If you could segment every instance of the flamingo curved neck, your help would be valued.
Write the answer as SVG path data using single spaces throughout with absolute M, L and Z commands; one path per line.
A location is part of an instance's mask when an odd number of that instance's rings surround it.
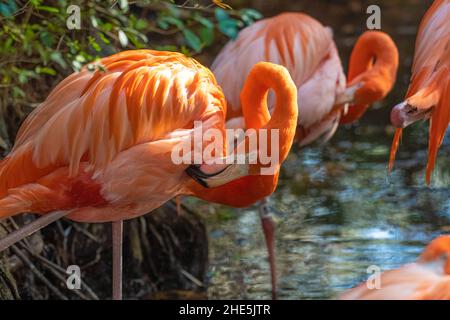
M 358 40 L 352 52 L 350 59 L 348 75 L 348 87 L 358 85 L 362 86 L 355 92 L 354 102 L 349 111 L 342 119 L 341 123 L 350 123 L 355 121 L 361 117 L 367 109 L 368 105 L 385 97 L 392 88 L 394 84 L 398 67 L 398 51 L 396 46 L 392 39 L 385 33 L 378 31 L 366 31 Z
M 288 72 L 284 67 L 275 64 L 264 62 L 260 62 L 251 70 L 241 93 L 241 102 L 246 128 L 260 129 L 264 129 L 268 130 L 275 129 L 279 130 L 279 164 L 287 157 L 294 138 L 298 119 L 297 89 Z M 267 104 L 267 97 L 269 90 L 273 90 L 276 95 L 276 104 L 271 116 Z
M 279 129 L 279 161 L 274 174 L 260 175 L 259 164 L 250 165 L 250 175 L 214 188 L 205 188 L 195 183 L 189 188 L 195 196 L 202 199 L 236 207 L 246 207 L 271 194 L 277 186 L 279 165 L 286 158 L 294 139 L 298 112 L 296 87 L 285 68 L 271 63 L 261 62 L 254 66 L 247 79 L 241 94 L 242 105 L 247 129 L 251 128 L 257 131 L 264 129 Z M 276 92 L 277 102 L 271 117 L 267 105 L 267 94 L 271 88 Z M 271 141 L 266 141 L 262 144 L 258 141 L 258 149 L 263 145 L 269 149 L 272 145 Z M 271 135 L 267 134 L 267 139 L 269 140 Z

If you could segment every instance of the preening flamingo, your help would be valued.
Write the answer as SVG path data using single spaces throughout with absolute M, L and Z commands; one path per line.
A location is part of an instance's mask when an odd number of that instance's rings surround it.
M 213 63 L 211 68 L 228 101 L 227 127 L 240 128 L 252 127 L 251 118 L 244 117 L 240 93 L 249 72 L 255 64 L 261 61 L 267 61 L 285 66 L 297 86 L 299 115 L 297 124 L 296 139 L 300 146 L 304 146 L 322 137 L 324 141 L 331 138 L 340 123 L 350 123 L 359 119 L 371 103 L 383 99 L 393 87 L 398 66 L 398 51 L 395 44 L 387 34 L 377 31 L 368 31 L 360 36 L 351 54 L 347 84 L 339 56 L 333 38 L 332 31 L 313 18 L 303 13 L 284 13 L 277 16 L 261 20 L 241 31 L 236 40 L 229 42 L 222 50 Z M 264 229 L 274 229 L 274 225 L 266 204 L 259 207 Z M 271 111 L 275 105 L 274 96 L 269 96 L 268 104 Z M 271 230 L 265 240 L 274 241 Z M 276 271 L 272 270 L 272 282 L 276 283 Z
M 398 51 L 394 42 L 387 34 L 379 31 L 367 31 L 360 36 L 353 50 L 350 59 L 347 85 L 338 53 L 333 38 L 332 30 L 306 14 L 300 13 L 284 13 L 277 16 L 261 20 L 242 30 L 236 40 L 229 42 L 222 50 L 213 63 L 211 68 L 219 84 L 222 88 L 228 103 L 227 119 L 234 118 L 231 123 L 235 127 L 242 127 L 246 126 L 242 117 L 242 108 L 239 95 L 247 76 L 253 65 L 261 61 L 266 61 L 286 66 L 297 87 L 299 116 L 296 138 L 302 147 L 323 136 L 327 139 L 333 135 L 339 123 L 350 123 L 360 118 L 370 104 L 384 98 L 392 88 L 395 81 L 398 64 Z M 274 101 L 270 96 L 268 109 L 273 110 Z M 350 104 L 347 113 L 343 105 Z
M 447 128 L 450 123 L 450 7 L 450 0 L 435 0 L 422 20 L 417 36 L 411 81 L 404 101 L 394 107 L 391 113 L 391 123 L 397 127 L 392 146 L 389 167 L 392 169 L 396 154 L 402 134 L 403 128 L 419 120 L 430 119 L 428 155 L 428 161 L 426 171 L 426 182 L 430 184 L 432 172 L 435 166 L 438 151 L 443 141 Z
M 429 244 L 419 258 L 417 262 L 406 265 L 398 269 L 385 272 L 381 274 L 380 283 L 380 288 L 369 289 L 366 283 L 361 284 L 355 288 L 351 289 L 340 296 L 340 299 L 347 300 L 450 300 L 450 236 L 446 235 L 437 238 Z
M 123 220 L 143 215 L 179 195 L 187 195 L 234 206 L 247 206 L 272 193 L 276 186 L 280 164 L 286 158 L 294 138 L 297 115 L 297 98 L 295 86 L 285 68 L 269 63 L 258 63 L 250 72 L 242 93 L 244 116 L 259 119 L 253 126 L 257 131 L 261 129 L 279 129 L 279 158 L 273 175 L 260 176 L 260 171 L 264 166 L 259 159 L 251 164 L 175 164 L 171 156 L 174 146 L 192 139 L 194 121 L 202 121 L 202 130 L 217 129 L 225 139 L 226 101 L 211 72 L 196 61 L 181 54 L 146 50 L 134 50 L 116 54 L 99 60 L 105 70 L 90 71 L 86 68 L 69 76 L 56 86 L 45 101 L 28 116 L 20 128 L 13 149 L 0 164 L 0 219 L 24 212 L 38 213 L 43 216 L 31 224 L 0 241 L 0 250 L 53 221 L 64 216 L 75 221 L 92 222 L 113 222 L 113 298 L 121 298 L 121 256 Z M 265 98 L 270 88 L 276 92 L 278 102 L 271 117 L 266 107 Z M 217 157 L 226 157 L 228 148 L 225 143 Z M 241 143 L 249 144 L 248 138 Z M 266 145 L 259 142 L 258 147 Z

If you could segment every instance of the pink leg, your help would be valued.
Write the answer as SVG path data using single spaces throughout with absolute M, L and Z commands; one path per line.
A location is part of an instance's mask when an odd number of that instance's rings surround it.
M 272 293 L 272 299 L 275 300 L 277 299 L 277 275 L 276 271 L 275 250 L 274 244 L 275 224 L 270 211 L 267 198 L 259 203 L 259 210 L 260 218 L 265 238 L 268 253 L 268 257 L 270 268 L 271 275 Z
M 112 237 L 113 261 L 112 265 L 113 269 L 112 276 L 113 276 L 112 283 L 113 296 L 113 300 L 122 300 L 122 279 L 123 245 L 123 219 L 118 221 L 112 222 Z
M 0 251 L 2 251 L 21 240 L 39 230 L 43 228 L 53 222 L 69 214 L 71 211 L 53 211 L 55 212 L 48 213 L 40 217 L 32 222 L 9 234 L 7 236 L 0 240 Z

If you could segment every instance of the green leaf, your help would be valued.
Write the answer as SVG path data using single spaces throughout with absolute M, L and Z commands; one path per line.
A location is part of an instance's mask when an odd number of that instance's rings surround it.
M 119 29 L 118 33 L 119 41 L 122 47 L 126 47 L 128 44 L 128 38 L 126 34 L 123 30 Z
M 96 41 L 94 37 L 90 36 L 89 35 L 88 39 L 91 46 L 96 52 L 100 52 L 101 51 L 101 47 L 100 46 Z
M 42 31 L 40 34 L 40 39 L 45 46 L 48 47 L 52 47 L 55 42 L 54 36 L 50 33 L 47 31 Z
M 187 47 L 183 45 L 183 46 L 180 47 L 180 49 L 181 53 L 182 53 L 187 56 L 189 56 L 187 57 L 191 56 L 191 53 Z
M 102 31 L 104 31 L 108 32 L 112 30 L 113 29 L 113 25 L 112 24 L 108 22 L 109 23 L 104 23 L 101 27 Z
M 170 15 L 174 17 L 178 17 L 177 18 L 181 16 L 181 12 L 178 8 L 171 4 L 168 4 L 167 7 L 168 10 Z
M 226 19 L 228 20 L 223 20 L 219 22 L 219 30 L 224 34 L 229 37 L 229 38 L 234 39 L 237 37 L 239 29 L 238 30 L 239 23 L 237 20 L 233 19 Z
M 17 5 L 15 0 L 7 0 L 9 7 L 13 12 L 17 11 L 18 9 Z
M 179 51 L 177 46 L 173 45 L 163 45 L 161 46 L 156 46 L 155 49 L 161 51 L 170 51 L 175 52 Z
M 101 40 L 106 44 L 110 44 L 110 40 L 101 32 L 98 33 L 98 34 Z
M 2 3 L 0 3 L 0 14 L 5 17 L 7 17 L 11 16 L 13 12 L 10 7 L 6 4 Z
M 257 20 L 263 18 L 263 15 L 258 11 L 254 9 L 247 8 L 240 10 L 240 12 L 241 15 L 246 15 L 255 20 Z
M 31 0 L 30 2 L 34 7 L 38 7 L 42 2 L 44 0 Z
M 134 24 L 135 29 L 140 30 L 147 28 L 148 24 L 146 20 L 142 19 L 138 19 L 135 24 L 135 26 Z
M 213 44 L 214 40 L 214 30 L 207 27 L 203 27 L 200 31 L 200 38 L 204 46 L 209 46 Z
M 183 34 L 189 47 L 191 47 L 196 53 L 200 52 L 202 47 L 200 39 L 197 35 L 190 30 L 188 29 L 183 29 Z
M 182 29 L 184 28 L 184 24 L 183 21 L 177 18 L 168 16 L 163 16 L 165 17 L 161 17 L 161 21 L 163 21 L 169 24 L 175 25 L 178 29 Z
M 127 0 L 119 0 L 119 6 L 122 10 L 123 12 L 127 12 L 129 9 L 129 5 Z
M 4 44 L 4 49 L 8 49 L 12 46 L 13 40 L 13 39 L 9 37 L 9 39 L 8 37 Z
M 52 75 L 56 75 L 56 71 L 53 69 L 48 67 L 44 67 L 38 66 L 35 68 L 35 72 L 39 74 L 45 74 Z
M 226 11 L 220 8 L 216 8 L 214 12 L 215 12 L 215 14 L 216 20 L 220 22 L 221 21 L 229 19 L 230 16 L 229 15 Z
M 215 28 L 214 27 L 214 25 L 211 21 L 204 17 L 198 14 L 197 13 L 194 17 L 194 21 L 195 20 L 201 24 L 205 27 L 211 29 Z
M 60 52 L 52 52 L 50 56 L 50 59 L 56 63 L 62 68 L 65 69 L 67 68 L 67 64 L 65 60 L 63 58 Z
M 95 16 L 91 16 L 90 18 L 92 26 L 95 28 L 97 28 L 99 24 L 98 21 L 98 20 Z
M 75 61 L 77 61 L 81 63 L 82 63 L 86 62 L 86 58 L 82 55 L 80 54 L 75 57 Z
M 52 13 L 59 13 L 59 9 L 54 7 L 47 6 L 43 6 L 39 5 L 38 7 L 37 5 L 37 9 L 42 11 L 46 11 Z
M 34 78 L 36 75 L 34 71 L 22 69 L 17 69 L 18 75 L 18 77 L 19 83 L 24 84 L 28 82 L 29 78 Z
M 73 62 L 72 60 L 72 65 L 74 70 L 76 71 L 80 71 L 82 67 L 82 64 L 78 61 L 74 60 Z
M 21 88 L 17 87 L 13 87 L 13 96 L 16 98 L 23 98 L 27 95 L 25 93 Z

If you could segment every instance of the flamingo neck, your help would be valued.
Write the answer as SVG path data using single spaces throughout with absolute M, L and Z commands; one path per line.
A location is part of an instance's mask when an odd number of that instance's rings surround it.
M 256 65 L 251 71 L 241 93 L 241 103 L 247 129 L 267 130 L 267 135 L 270 140 L 270 130 L 278 130 L 279 136 L 278 144 L 279 148 L 279 163 L 285 160 L 288 154 L 294 139 L 298 116 L 297 93 L 296 87 L 291 78 L 287 70 L 281 66 L 269 63 L 261 62 Z M 270 90 L 274 91 L 276 95 L 276 104 L 272 115 L 270 114 L 267 103 L 267 96 Z M 267 140 L 266 146 L 270 149 L 272 144 Z M 261 142 L 257 145 L 261 148 Z
M 392 88 L 395 82 L 398 66 L 398 51 L 394 42 L 386 33 L 378 31 L 368 31 L 360 36 L 352 52 L 350 59 L 348 75 L 348 86 L 352 86 L 362 82 L 362 87 L 355 92 L 355 104 L 351 106 L 348 112 L 342 119 L 342 123 L 350 123 L 355 121 L 361 117 L 367 109 L 370 104 L 384 98 Z
M 279 155 L 278 164 L 273 174 L 261 175 L 261 167 L 260 163 L 250 165 L 250 175 L 241 178 L 218 187 L 208 189 L 196 184 L 192 185 L 190 189 L 196 197 L 209 201 L 237 207 L 246 207 L 268 196 L 275 190 L 278 180 L 279 166 L 287 156 L 294 139 L 298 112 L 296 87 L 285 68 L 271 63 L 262 62 L 255 65 L 248 77 L 241 93 L 241 99 L 243 112 L 247 129 L 255 129 L 258 139 L 257 148 L 263 148 L 267 146 L 266 154 L 270 156 L 272 143 L 270 131 L 266 136 L 268 141 L 262 141 L 259 132 L 262 128 L 269 130 L 279 129 Z M 276 106 L 271 117 L 267 104 L 267 95 L 270 89 L 274 90 L 277 98 Z M 248 144 L 245 149 L 249 150 Z

